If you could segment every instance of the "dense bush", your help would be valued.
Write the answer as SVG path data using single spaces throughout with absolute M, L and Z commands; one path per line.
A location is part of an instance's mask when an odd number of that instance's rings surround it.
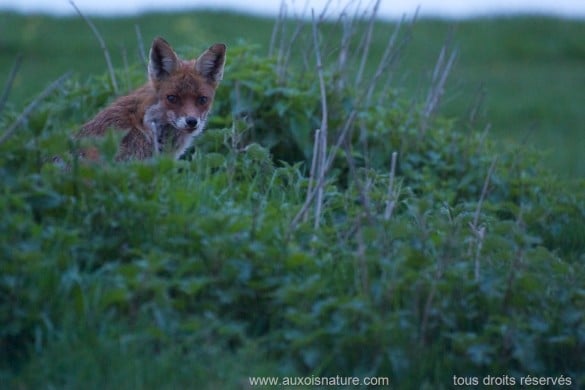
M 249 375 L 388 376 L 395 388 L 450 388 L 453 375 L 478 377 L 490 375 L 570 377 L 575 388 L 584 385 L 583 356 L 585 352 L 585 219 L 584 184 L 560 182 L 538 165 L 538 154 L 524 150 L 499 150 L 479 132 L 438 116 L 421 131 L 422 108 L 402 100 L 398 91 L 385 92 L 377 104 L 359 106 L 360 91 L 347 86 L 328 93 L 330 139 L 334 143 L 351 110 L 357 109 L 357 117 L 326 178 L 319 227 L 315 227 L 313 210 L 292 224 L 307 197 L 314 133 L 321 120 L 318 74 L 291 70 L 283 79 L 276 60 L 258 55 L 249 47 L 231 48 L 231 61 L 217 99 L 215 116 L 189 157 L 177 162 L 163 157 L 147 162 L 86 164 L 75 161 L 67 173 L 45 161 L 74 147 L 67 139 L 83 119 L 96 111 L 111 93 L 107 80 L 71 81 L 38 107 L 20 131 L 0 146 L 0 169 L 3 176 L 0 230 L 0 347 L 2 363 L 0 378 L 14 386 L 78 387 L 92 381 L 96 387 L 151 387 L 199 383 L 209 387 L 241 384 Z M 391 152 L 399 152 L 394 187 L 389 191 Z M 106 156 L 115 155 L 115 135 L 102 141 Z M 324 72 L 328 87 L 337 83 L 338 73 Z M 4 129 L 16 116 L 9 112 L 1 122 Z M 397 201 L 392 214 L 384 214 L 391 200 Z

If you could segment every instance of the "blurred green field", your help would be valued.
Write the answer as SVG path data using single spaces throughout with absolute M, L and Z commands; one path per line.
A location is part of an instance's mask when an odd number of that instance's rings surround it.
M 503 142 L 521 142 L 548 151 L 547 160 L 543 162 L 561 175 L 568 177 L 585 177 L 585 167 L 580 158 L 585 149 L 585 112 L 582 108 L 585 95 L 585 22 L 532 17 L 455 21 L 421 20 L 415 25 L 412 37 L 397 67 L 396 85 L 408 96 L 419 101 L 424 100 L 437 56 L 445 40 L 452 34 L 452 42 L 459 50 L 458 60 L 450 76 L 444 98 L 443 113 L 465 122 L 479 96 L 484 96 L 480 128 L 491 123 L 491 136 Z M 0 13 L 0 74 L 6 79 L 17 55 L 22 54 L 23 60 L 8 101 L 18 110 L 48 83 L 67 71 L 72 71 L 78 79 L 106 73 L 106 66 L 102 51 L 87 25 L 78 17 L 58 18 L 40 15 L 23 15 L 12 13 Z M 119 18 L 92 18 L 108 45 L 115 66 L 120 68 L 139 62 L 137 31 L 138 26 L 147 48 L 153 36 L 162 35 L 185 55 L 193 55 L 212 42 L 221 41 L 233 46 L 242 42 L 257 44 L 264 50 L 268 50 L 274 21 L 240 14 L 209 12 L 148 14 Z M 394 24 L 380 22 L 376 27 L 371 55 L 375 57 L 381 54 Z

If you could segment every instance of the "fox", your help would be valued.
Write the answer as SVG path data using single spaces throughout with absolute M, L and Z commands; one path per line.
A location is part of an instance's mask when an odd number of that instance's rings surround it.
M 147 70 L 148 76 L 147 83 L 125 96 L 120 97 L 101 111 L 92 119 L 83 125 L 74 138 L 79 139 L 87 137 L 103 136 L 109 128 L 127 132 L 120 142 L 115 161 L 143 160 L 166 152 L 178 160 L 192 144 L 195 138 L 203 133 L 218 85 L 223 78 L 227 46 L 222 43 L 213 44 L 196 59 L 184 60 L 179 57 L 168 42 L 160 36 L 153 40 L 150 50 Z M 99 160 L 99 152 L 94 148 L 88 148 L 79 152 L 81 157 L 90 160 Z

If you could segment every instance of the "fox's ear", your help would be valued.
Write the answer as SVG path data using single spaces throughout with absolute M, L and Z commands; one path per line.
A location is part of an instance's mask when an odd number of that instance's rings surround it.
M 168 43 L 163 38 L 157 37 L 153 42 L 149 56 L 148 73 L 151 80 L 160 80 L 165 78 L 173 72 L 178 66 L 179 62 L 179 58 Z
M 222 80 L 226 54 L 226 44 L 218 43 L 212 46 L 203 53 L 199 57 L 196 61 L 195 66 L 197 71 L 210 82 L 215 84 Z

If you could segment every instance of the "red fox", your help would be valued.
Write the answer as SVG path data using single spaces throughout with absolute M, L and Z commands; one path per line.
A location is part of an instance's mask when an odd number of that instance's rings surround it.
M 180 59 L 168 43 L 160 37 L 153 41 L 149 56 L 148 72 L 149 82 L 126 96 L 120 97 L 84 125 L 76 137 L 102 136 L 110 127 L 127 132 L 121 141 L 116 160 L 145 159 L 160 153 L 171 153 L 177 160 L 192 143 L 194 138 L 203 132 L 216 90 L 223 75 L 226 53 L 226 46 L 220 43 L 214 44 L 196 59 L 187 61 Z M 86 150 L 81 153 L 83 157 L 91 160 L 99 158 L 96 150 Z

